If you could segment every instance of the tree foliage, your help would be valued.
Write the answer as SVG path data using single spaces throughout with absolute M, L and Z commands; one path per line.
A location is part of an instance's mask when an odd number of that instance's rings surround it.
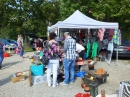
M 9 29 L 11 29 L 9 34 L 9 38 L 13 38 L 17 36 L 17 34 L 24 33 L 24 34 L 29 33 L 33 33 L 44 36 L 45 34 L 46 36 L 47 27 L 49 22 L 52 23 L 54 23 L 59 20 L 59 1 L 54 1 L 38 0 L 5 0 L 0 0 L 0 20 L 1 24 L 0 25 L 0 29 L 2 29 L 5 27 Z M 6 33 L 5 30 L 0 30 L 1 31 L 3 31 L 0 33 Z M 1 36 L 3 37 L 2 34 Z
M 48 24 L 55 24 L 57 21 L 66 19 L 68 17 L 77 9 L 84 13 L 86 15 L 94 19 L 107 22 L 118 22 L 123 33 L 123 36 L 128 38 L 130 34 L 130 27 L 129 29 L 130 21 L 130 1 L 128 0 L 0 0 L 0 33 L 1 37 L 14 38 L 20 33 L 34 33 L 39 35 L 42 36 L 46 35 L 47 29 Z
M 62 0 L 61 4 L 60 9 L 61 20 L 63 20 L 73 13 L 74 11 L 78 9 L 79 10 L 88 16 L 97 20 L 103 21 L 106 22 L 118 22 L 120 27 L 119 27 L 122 31 L 123 32 L 123 36 L 127 38 L 130 38 L 129 33 L 130 35 L 130 27 L 129 29 L 130 21 L 130 11 L 129 13 L 130 7 L 130 1 L 128 0 Z

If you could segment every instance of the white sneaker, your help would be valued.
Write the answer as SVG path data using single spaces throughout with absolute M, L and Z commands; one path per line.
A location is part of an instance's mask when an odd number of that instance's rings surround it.
M 54 83 L 52 87 L 54 87 L 58 86 L 58 82 L 55 86 Z
M 62 85 L 69 85 L 63 82 L 59 83 Z
M 52 84 L 48 84 L 49 88 L 51 85 Z
M 70 82 L 72 84 L 75 82 Z
M 109 62 L 106 58 L 105 61 L 109 66 L 110 64 L 110 60 Z

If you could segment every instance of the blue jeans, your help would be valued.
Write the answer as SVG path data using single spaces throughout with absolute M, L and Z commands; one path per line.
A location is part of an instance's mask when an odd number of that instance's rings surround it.
M 20 49 L 20 57 L 23 57 L 24 49 Z
M 1 66 L 4 58 L 3 54 L 0 54 L 0 66 Z
M 64 83 L 67 84 L 70 82 L 68 81 L 73 82 L 74 82 L 75 70 L 74 71 L 75 64 L 75 60 L 64 59 L 63 63 L 64 67 L 64 74 L 65 76 Z

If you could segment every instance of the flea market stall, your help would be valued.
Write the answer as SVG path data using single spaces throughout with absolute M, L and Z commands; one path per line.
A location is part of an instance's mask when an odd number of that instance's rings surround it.
M 114 23 L 104 22 L 98 21 L 88 17 L 82 13 L 78 10 L 73 13 L 73 14 L 63 21 L 60 21 L 58 22 L 54 25 L 48 28 L 48 31 L 51 32 L 55 32 L 58 36 L 59 37 L 63 36 L 63 33 L 66 32 L 70 32 L 70 34 L 74 39 L 75 37 L 73 36 L 76 36 L 84 41 L 84 45 L 86 48 L 86 55 L 84 55 L 88 58 L 86 59 L 91 58 L 93 59 L 98 55 L 94 52 L 96 51 L 96 53 L 98 52 L 97 50 L 100 46 L 98 42 L 100 42 L 100 44 L 106 43 L 106 41 L 100 40 L 100 37 L 95 39 L 95 36 L 96 38 L 98 34 L 94 34 L 96 33 L 94 32 L 103 33 L 102 39 L 103 37 L 104 39 L 105 33 L 106 33 L 110 35 L 111 30 L 113 33 L 110 39 L 110 36 L 106 37 L 108 38 L 107 43 L 107 49 L 108 53 L 107 54 L 107 58 L 104 60 L 110 65 L 112 54 L 114 48 L 114 44 L 116 44 L 117 46 L 116 61 L 116 65 L 118 65 L 118 47 L 120 39 L 118 36 L 121 36 L 119 32 L 120 32 L 118 28 L 119 27 L 118 23 Z M 90 88 L 92 86 L 95 92 L 98 85 L 103 83 L 106 82 L 106 78 L 110 75 L 101 68 L 100 68 L 96 70 L 88 68 L 90 69 L 86 71 L 88 75 L 85 75 L 83 79 L 84 83 L 82 84 L 89 84 Z M 88 66 L 92 66 L 94 63 L 92 59 L 91 62 L 87 62 Z M 96 92 L 94 93 L 91 94 L 91 93 L 92 88 L 91 88 L 90 92 L 91 95 L 97 95 Z M 91 54 L 93 56 L 89 56 L 90 52 L 90 48 L 92 49 Z M 83 87 L 81 88 L 88 89 L 86 85 L 85 87 Z M 92 83 L 93 81 L 98 84 L 96 84 L 96 85 Z M 95 49 L 96 47 L 96 50 L 93 50 Z M 92 41 L 94 42 L 89 42 Z M 102 56 L 103 58 L 103 53 Z M 80 96 L 79 97 L 83 97 L 81 96 Z M 90 61 L 89 59 L 88 61 Z M 77 97 L 79 96 L 75 96 Z M 94 97 L 96 96 L 92 96 Z M 85 77 L 86 76 L 88 77 Z
M 118 34 L 118 27 L 119 27 L 118 23 L 114 23 L 104 22 L 98 21 L 88 17 L 82 13 L 78 10 L 73 13 L 73 14 L 63 21 L 60 21 L 56 23 L 56 24 L 50 27 L 49 27 L 48 31 L 56 31 L 56 32 L 59 38 L 62 34 L 63 36 L 62 32 L 69 31 L 71 31 L 72 33 L 76 31 L 80 33 L 81 31 L 81 34 L 83 30 L 84 33 L 86 33 L 81 36 L 85 36 L 85 34 L 87 34 L 86 37 L 85 37 L 86 39 L 88 34 L 89 36 L 89 34 L 91 30 L 89 29 L 102 29 L 100 28 L 109 29 L 114 29 L 113 32 L 114 32 L 113 36 L 117 34 Z M 116 61 L 116 65 L 118 65 L 118 47 L 117 45 L 117 50 Z M 111 40 L 116 43 L 119 40 L 117 36 L 115 40 L 116 41 Z M 87 41 L 85 39 L 83 40 Z M 72 30 L 73 28 L 73 31 Z M 108 32 L 109 34 L 109 31 Z M 110 65 L 110 62 L 109 63 Z

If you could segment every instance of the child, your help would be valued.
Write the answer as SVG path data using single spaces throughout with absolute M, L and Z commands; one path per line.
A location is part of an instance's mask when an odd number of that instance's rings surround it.
M 20 51 L 18 47 L 15 49 L 15 54 L 19 55 Z

